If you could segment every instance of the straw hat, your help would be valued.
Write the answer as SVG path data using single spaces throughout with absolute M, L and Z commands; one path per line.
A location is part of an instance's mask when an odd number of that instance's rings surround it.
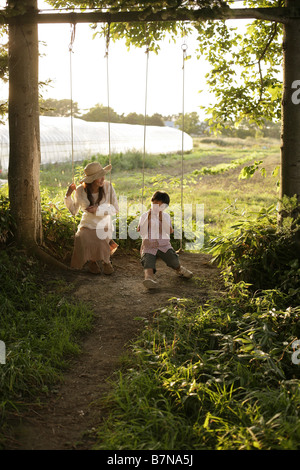
M 104 167 L 102 167 L 100 163 L 96 162 L 91 162 L 93 163 L 89 163 L 84 169 L 84 172 L 86 176 L 81 180 L 81 184 L 83 182 L 87 183 L 91 183 L 95 180 L 102 177 L 108 172 L 112 169 L 112 165 L 108 165 Z

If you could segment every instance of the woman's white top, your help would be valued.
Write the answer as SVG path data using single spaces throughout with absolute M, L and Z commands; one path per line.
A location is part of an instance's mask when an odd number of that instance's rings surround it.
M 100 202 L 98 207 L 96 213 L 91 213 L 85 210 L 91 205 L 83 185 L 79 185 L 71 196 L 65 198 L 65 205 L 74 216 L 80 210 L 84 211 L 78 228 L 79 231 L 82 226 L 91 229 L 96 229 L 99 222 L 109 215 L 112 216 L 116 214 L 119 210 L 118 201 L 114 188 L 108 181 L 104 181 L 104 196 Z M 98 197 L 98 193 L 91 194 L 93 195 L 95 203 Z

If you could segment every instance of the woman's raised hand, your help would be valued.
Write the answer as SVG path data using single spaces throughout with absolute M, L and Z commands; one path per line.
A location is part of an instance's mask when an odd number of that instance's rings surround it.
M 93 213 L 95 214 L 97 210 L 98 206 L 99 205 L 92 205 L 86 208 L 87 213 L 88 212 Z
M 75 189 L 76 191 L 76 187 L 75 183 L 71 183 L 66 194 L 66 197 L 72 196 L 70 195 L 72 194 Z

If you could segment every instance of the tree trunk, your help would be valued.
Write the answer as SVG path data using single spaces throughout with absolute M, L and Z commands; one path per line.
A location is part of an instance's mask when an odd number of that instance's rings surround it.
M 17 227 L 15 235 L 18 243 L 26 246 L 42 243 L 42 228 L 39 184 L 40 162 L 40 146 L 38 84 L 38 23 L 30 23 L 22 24 L 21 19 L 15 24 L 9 26 L 9 123 L 10 153 L 8 175 L 9 193 L 11 212 Z M 19 6 L 28 11 L 37 9 L 37 0 L 7 0 L 16 10 Z
M 281 157 L 281 197 L 286 196 L 291 197 L 296 195 L 300 203 L 300 46 L 300 19 L 290 19 L 284 26 L 283 51 L 283 87 L 282 110 Z M 300 0 L 286 0 L 286 7 L 300 7 Z

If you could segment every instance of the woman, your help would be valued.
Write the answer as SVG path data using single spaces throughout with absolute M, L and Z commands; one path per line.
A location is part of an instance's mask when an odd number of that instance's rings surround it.
M 65 197 L 65 205 L 74 216 L 81 209 L 83 213 L 76 235 L 75 234 L 74 248 L 71 261 L 71 268 L 80 269 L 88 262 L 88 268 L 90 272 L 97 274 L 101 272 L 99 264 L 103 263 L 103 270 L 104 274 L 110 274 L 114 271 L 110 261 L 110 256 L 117 248 L 117 244 L 111 239 L 112 233 L 112 227 L 111 216 L 116 214 L 119 209 L 116 194 L 111 184 L 105 180 L 105 174 L 111 170 L 111 164 L 103 168 L 98 162 L 91 162 L 84 168 L 85 176 L 78 187 L 73 182 L 69 187 Z M 72 194 L 75 190 L 74 200 Z

